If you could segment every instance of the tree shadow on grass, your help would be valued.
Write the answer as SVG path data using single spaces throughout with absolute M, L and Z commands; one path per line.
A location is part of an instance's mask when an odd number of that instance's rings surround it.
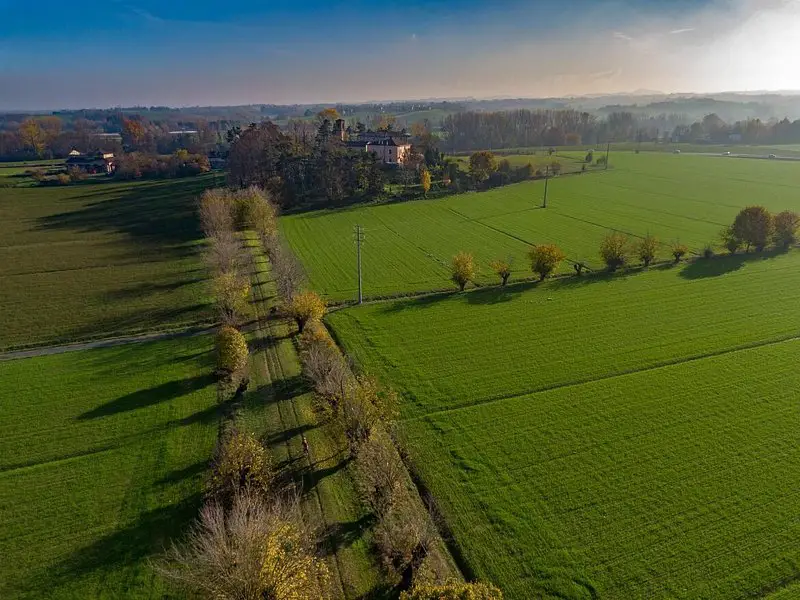
M 784 250 L 771 250 L 758 253 L 743 253 L 730 255 L 718 256 L 710 258 L 702 258 L 695 260 L 690 263 L 681 271 L 680 276 L 685 279 L 692 280 L 716 277 L 737 271 L 743 268 L 746 264 L 758 262 L 778 257 L 786 253 Z
M 140 409 L 177 398 L 204 388 L 213 384 L 215 380 L 212 375 L 206 374 L 185 379 L 168 382 L 146 390 L 141 390 L 128 394 L 97 407 L 78 416 L 77 420 L 86 420 L 100 418 Z
M 186 530 L 190 522 L 196 517 L 202 502 L 201 494 L 197 493 L 178 503 L 158 508 L 142 514 L 136 522 L 120 529 L 71 554 L 52 570 L 47 579 L 48 584 L 57 587 L 71 582 L 100 570 L 105 571 L 135 564 L 150 556 L 156 556 L 168 546 L 170 541 L 179 538 Z
M 245 396 L 245 409 L 249 406 L 256 406 L 281 402 L 293 399 L 310 391 L 308 383 L 306 379 L 303 375 L 296 375 L 279 381 L 261 386 Z
M 108 294 L 108 298 L 112 300 L 129 300 L 141 298 L 151 294 L 170 292 L 175 291 L 183 287 L 204 281 L 200 276 L 194 278 L 186 279 L 164 283 L 156 283 L 150 282 L 140 283 L 124 289 L 113 291 Z
M 180 482 L 184 480 L 193 478 L 205 472 L 209 465 L 208 461 L 199 461 L 185 468 L 172 471 L 156 482 L 159 485 L 169 485 Z
M 298 436 L 301 436 L 317 427 L 315 425 L 307 424 L 303 424 L 303 425 L 285 430 L 271 435 L 266 438 L 265 443 L 269 448 L 273 448 L 276 446 L 290 441 Z
M 342 549 L 350 546 L 358 540 L 361 539 L 365 532 L 374 523 L 374 515 L 367 514 L 355 521 L 333 523 L 324 528 L 320 535 L 319 549 L 324 556 L 330 556 Z

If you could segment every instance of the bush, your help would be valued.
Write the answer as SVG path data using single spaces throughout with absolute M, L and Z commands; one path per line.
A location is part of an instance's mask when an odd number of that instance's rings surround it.
M 324 301 L 313 291 L 305 291 L 294 294 L 286 309 L 287 314 L 297 323 L 298 328 L 298 332 L 302 334 L 305 327 L 309 322 L 321 320 L 325 314 L 326 308 Z
M 327 597 L 325 589 L 330 576 L 324 562 L 316 556 L 316 540 L 304 524 L 297 501 L 274 500 L 268 504 L 257 494 L 241 493 L 236 495 L 229 511 L 217 502 L 204 506 L 197 521 L 184 541 L 171 547 L 156 568 L 159 573 L 182 586 L 193 597 L 223 600 L 257 599 L 262 600 L 296 600 Z
M 732 233 L 739 242 L 745 246 L 748 251 L 752 246 L 758 251 L 762 251 L 769 243 L 773 237 L 774 227 L 774 219 L 768 210 L 762 206 L 751 206 L 742 210 L 735 219 L 731 229 Z
M 75 167 L 68 167 L 67 172 L 72 182 L 78 182 L 83 181 L 88 178 L 88 174 L 82 169 Z
M 658 246 L 658 240 L 654 237 L 648 234 L 637 243 L 636 248 L 636 252 L 638 257 L 646 268 L 655 259 Z
M 69 185 L 72 181 L 70 175 L 69 175 L 65 173 L 61 173 L 56 176 L 56 181 L 57 181 L 59 185 Z
M 428 585 L 416 586 L 409 592 L 402 592 L 399 600 L 503 600 L 502 591 L 490 584 L 453 582 L 442 585 Z
M 236 328 L 229 326 L 222 326 L 217 336 L 216 342 L 217 354 L 217 365 L 218 373 L 229 376 L 238 373 L 244 372 L 247 367 L 249 354 L 247 344 L 243 335 Z
M 460 252 L 452 258 L 451 273 L 452 271 L 451 280 L 463 291 L 468 283 L 474 279 L 475 275 L 475 269 L 473 256 L 470 253 Z
M 776 246 L 786 249 L 797 242 L 797 233 L 800 226 L 800 214 L 790 211 L 784 211 L 775 216 L 774 221 L 774 237 Z
M 555 271 L 559 264 L 565 257 L 564 253 L 554 244 L 543 245 L 535 246 L 530 249 L 528 254 L 531 261 L 531 267 L 533 272 L 538 275 L 541 281 L 546 278 Z
M 742 245 L 741 241 L 734 232 L 732 227 L 728 227 L 723 229 L 720 236 L 723 246 L 727 249 L 730 254 L 734 254 Z
M 705 259 L 708 259 L 713 258 L 714 254 L 715 254 L 713 246 L 709 244 L 704 247 L 702 254 Z
M 502 286 L 505 286 L 511 274 L 511 265 L 509 261 L 501 260 L 497 260 L 490 263 L 490 266 L 495 273 L 500 277 Z
M 618 232 L 614 232 L 605 237 L 600 248 L 600 255 L 603 261 L 606 265 L 609 271 L 613 272 L 624 265 L 627 261 L 628 247 L 628 238 L 624 235 Z
M 230 506 L 237 493 L 248 490 L 266 497 L 271 494 L 275 473 L 271 464 L 269 453 L 253 435 L 233 428 L 222 438 L 211 466 L 208 484 L 208 495 L 225 506 Z
M 558 175 L 562 172 L 562 167 L 561 163 L 557 161 L 553 161 L 550 165 L 550 172 L 554 175 Z

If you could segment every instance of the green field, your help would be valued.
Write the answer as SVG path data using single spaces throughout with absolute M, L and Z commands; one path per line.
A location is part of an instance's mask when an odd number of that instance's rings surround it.
M 176 328 L 205 321 L 208 317 L 203 265 L 199 262 L 200 234 L 194 213 L 196 198 L 213 179 L 205 177 L 182 180 L 127 183 L 102 182 L 62 187 L 33 187 L 0 189 L 0 348 L 67 341 L 154 329 Z
M 0 598 L 161 598 L 165 587 L 147 563 L 148 557 L 159 552 L 170 537 L 181 534 L 198 512 L 204 471 L 218 433 L 216 387 L 209 374 L 213 364 L 213 339 L 201 336 L 0 363 L 0 408 L 4 416 L 0 428 L 0 592 Z
M 800 452 L 795 441 L 800 419 L 797 402 L 800 318 L 792 308 L 800 283 L 800 253 L 726 257 L 621 276 L 585 277 L 371 305 L 335 311 L 327 318 L 341 343 L 358 364 L 394 385 L 403 395 L 403 426 L 413 460 L 426 486 L 432 491 L 472 573 L 500 584 L 510 598 L 719 598 L 762 597 L 800 577 L 799 533 Z
M 306 213 L 282 217 L 280 227 L 305 266 L 312 286 L 334 301 L 353 299 L 357 287 L 355 247 L 352 230 L 357 223 L 365 227 L 366 239 L 363 251 L 364 293 L 369 297 L 449 287 L 450 258 L 461 249 L 473 253 L 480 267 L 479 283 L 496 281 L 487 263 L 498 258 L 513 258 L 514 277 L 531 276 L 525 254 L 530 244 L 555 243 L 562 247 L 570 260 L 587 262 L 594 269 L 601 266 L 596 252 L 603 237 L 613 228 L 633 236 L 656 235 L 663 243 L 662 257 L 668 257 L 668 245 L 677 239 L 696 252 L 717 240 L 720 230 L 731 222 L 740 208 L 758 202 L 773 210 L 800 209 L 800 163 L 747 160 L 702 156 L 630 153 L 613 156 L 611 171 L 558 178 L 550 182 L 548 209 L 540 209 L 545 183 L 538 181 L 512 185 L 485 192 L 456 195 L 439 199 Z M 561 270 L 572 271 L 568 263 Z

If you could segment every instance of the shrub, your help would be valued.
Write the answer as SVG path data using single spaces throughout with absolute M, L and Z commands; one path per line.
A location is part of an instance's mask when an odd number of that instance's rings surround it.
M 550 165 L 550 172 L 554 175 L 558 175 L 562 172 L 562 167 L 561 163 L 557 161 L 553 161 Z
M 410 589 L 416 573 L 422 566 L 431 547 L 437 538 L 437 533 L 428 513 L 419 506 L 414 505 L 404 499 L 400 499 L 378 522 L 373 529 L 375 542 L 380 551 L 380 557 L 385 567 L 398 573 L 402 577 L 398 587 L 402 590 Z
M 628 238 L 624 235 L 618 232 L 614 232 L 605 237 L 600 248 L 600 255 L 603 261 L 611 272 L 615 271 L 626 263 L 628 250 Z
M 304 524 L 297 501 L 276 500 L 268 504 L 258 495 L 251 493 L 236 494 L 231 508 L 227 510 L 217 502 L 206 505 L 184 541 L 171 547 L 155 568 L 164 576 L 179 584 L 193 597 L 227 600 L 296 600 L 326 597 L 324 589 L 329 579 L 329 574 L 324 562 L 315 555 L 316 541 Z
M 249 354 L 247 344 L 243 335 L 236 328 L 229 326 L 222 326 L 217 336 L 216 342 L 217 354 L 217 364 L 218 372 L 225 375 L 230 375 L 243 372 L 247 368 Z
M 474 279 L 475 275 L 475 270 L 473 257 L 470 253 L 460 252 L 453 257 L 451 268 L 452 273 L 451 278 L 454 283 L 463 291 L 468 283 Z
M 298 327 L 298 332 L 302 334 L 307 323 L 321 320 L 325 313 L 326 309 L 324 301 L 313 291 L 305 291 L 294 294 L 287 307 L 287 315 L 294 319 Z
M 84 170 L 73 166 L 67 168 L 67 173 L 72 181 L 75 182 L 83 181 L 87 179 L 88 175 Z
M 496 260 L 490 263 L 490 266 L 495 273 L 500 277 L 502 286 L 505 286 L 511 274 L 511 265 L 509 261 L 501 260 Z
M 427 197 L 431 187 L 431 175 L 427 168 L 423 167 L 420 171 L 420 184 L 422 188 L 424 197 Z
M 565 257 L 564 253 L 556 246 L 551 244 L 534 246 L 530 249 L 528 254 L 531 261 L 531 267 L 533 272 L 539 276 L 540 281 L 546 278 L 555 271 L 559 264 Z
M 654 237 L 648 234 L 637 243 L 636 248 L 636 252 L 638 257 L 646 268 L 655 259 L 658 246 L 658 240 Z
M 792 211 L 784 211 L 775 216 L 774 221 L 774 234 L 775 244 L 779 247 L 788 248 L 797 242 L 797 233 L 800 226 L 800 215 Z
M 469 166 L 470 173 L 477 185 L 488 180 L 492 173 L 498 169 L 497 161 L 493 153 L 488 151 L 480 151 L 472 154 L 469 161 L 470 167 Z
M 57 181 L 59 185 L 69 185 L 72 181 L 70 175 L 69 175 L 65 173 L 61 173 L 56 176 L 56 181 Z
M 688 252 L 688 247 L 684 245 L 679 243 L 674 243 L 671 249 L 671 252 L 676 264 L 680 262 L 680 261 Z
M 502 591 L 490 584 L 476 583 L 451 582 L 441 585 L 428 585 L 416 586 L 409 592 L 402 592 L 399 600 L 503 600 Z
M 221 321 L 227 325 L 237 325 L 240 316 L 245 315 L 249 307 L 248 303 L 251 289 L 248 280 L 234 272 L 227 272 L 219 275 L 213 280 L 214 296 Z
M 741 246 L 742 242 L 735 233 L 732 227 L 728 227 L 723 229 L 720 236 L 723 246 L 727 249 L 730 254 L 734 254 Z
M 272 492 L 271 487 L 275 477 L 268 452 L 253 435 L 233 428 L 222 439 L 218 446 L 211 466 L 208 487 L 208 495 L 225 506 L 230 506 L 237 493 L 248 489 L 266 497 Z
M 745 245 L 748 251 L 752 246 L 758 251 L 763 250 L 768 244 L 773 237 L 774 227 L 774 219 L 767 209 L 762 206 L 751 206 L 742 210 L 736 217 L 732 226 L 732 233 L 739 241 Z
M 600 156 L 596 161 L 596 165 L 600 166 L 606 164 L 607 160 L 605 156 Z
M 714 254 L 715 254 L 713 246 L 709 244 L 704 247 L 703 252 L 703 258 L 708 259 L 713 258 Z

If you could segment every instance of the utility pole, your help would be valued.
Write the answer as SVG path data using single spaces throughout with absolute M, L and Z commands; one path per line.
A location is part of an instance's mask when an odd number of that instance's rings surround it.
M 605 166 L 605 170 L 608 170 L 609 164 L 610 145 L 610 141 L 608 142 L 607 143 L 607 148 Z
M 358 303 L 359 305 L 363 303 L 362 276 L 361 246 L 364 239 L 364 233 L 362 228 L 360 225 L 356 225 L 354 231 L 357 248 L 357 261 L 358 283 Z
M 548 187 L 549 173 L 549 166 L 546 167 L 545 180 L 545 185 L 543 203 L 542 208 L 547 208 Z

